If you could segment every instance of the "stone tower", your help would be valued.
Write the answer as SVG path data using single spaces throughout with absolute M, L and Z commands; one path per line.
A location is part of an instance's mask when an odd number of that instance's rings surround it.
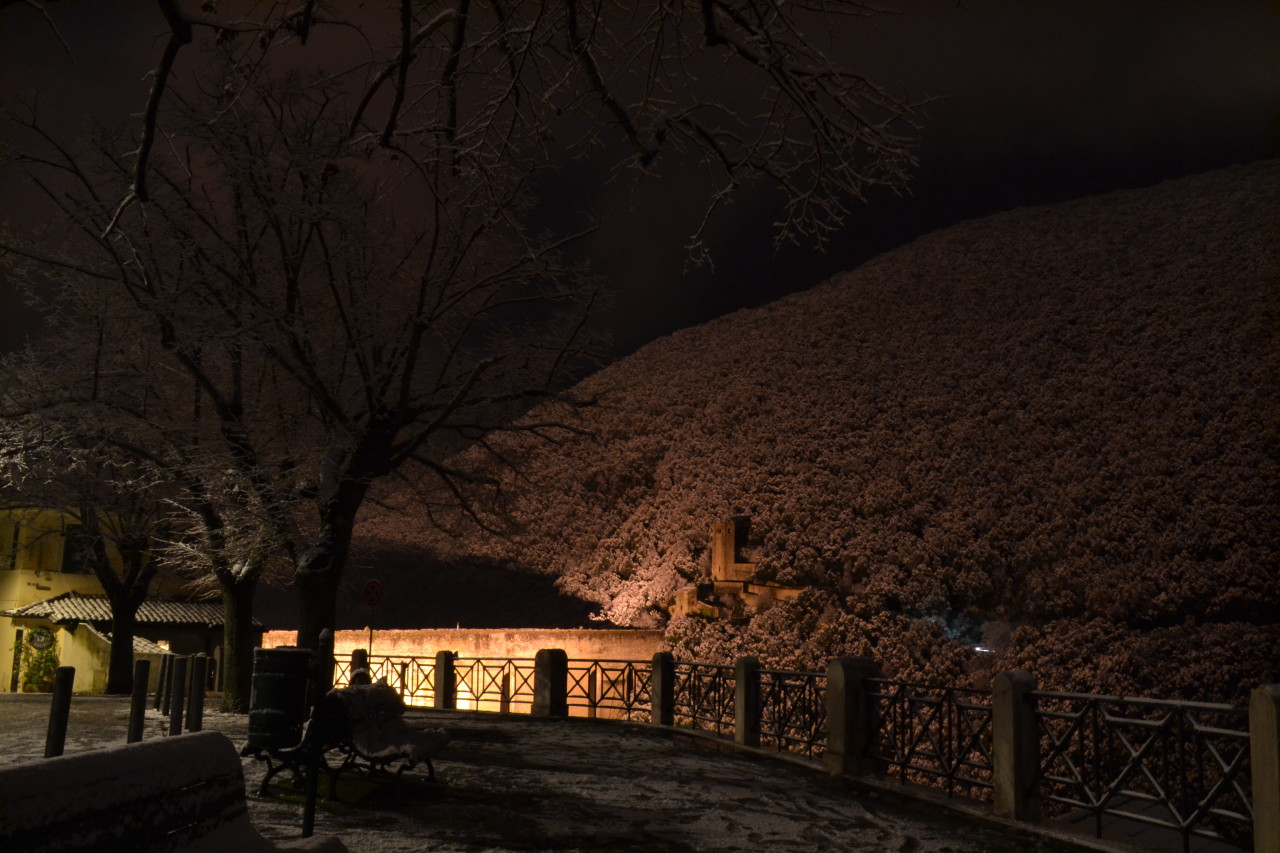
M 711 572 L 712 582 L 748 582 L 754 577 L 755 564 L 738 562 L 741 546 L 747 538 L 749 528 L 747 519 L 737 518 L 730 521 L 713 524 L 711 542 Z

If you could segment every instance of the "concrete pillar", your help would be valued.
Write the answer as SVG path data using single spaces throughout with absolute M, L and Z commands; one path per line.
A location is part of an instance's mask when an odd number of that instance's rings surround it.
M 735 722 L 734 739 L 737 744 L 757 748 L 760 744 L 761 702 L 759 663 L 755 657 L 739 657 L 735 663 Z
M 828 722 L 828 736 L 824 762 L 829 771 L 838 774 L 863 775 L 874 772 L 876 765 L 870 755 L 878 725 L 878 710 L 865 679 L 880 677 L 881 671 L 875 659 L 859 657 L 845 657 L 832 660 L 828 666 L 827 677 L 826 706 Z
M 433 707 L 440 710 L 456 710 L 456 687 L 455 654 L 451 651 L 438 651 L 435 657 L 434 670 L 434 696 Z
M 675 690 L 675 663 L 673 655 L 668 652 L 657 652 L 652 659 L 651 682 L 651 724 L 665 726 L 674 726 Z
M 1039 769 L 1039 738 L 1032 697 L 1027 695 L 1036 690 L 1036 680 L 1031 674 L 1019 671 L 997 673 L 993 681 L 992 755 L 995 815 L 1020 820 L 1034 821 L 1039 819 L 1040 805 L 1036 782 Z
M 1252 693 L 1249 708 L 1250 757 L 1254 823 L 1253 828 L 1255 853 L 1280 853 L 1280 684 L 1258 686 Z
M 372 683 L 367 650 L 362 648 L 352 650 L 348 682 L 348 686 L 367 685 Z
M 550 717 L 562 717 L 568 715 L 567 693 L 568 671 L 568 660 L 566 652 L 560 649 L 544 649 L 537 652 L 535 659 L 534 688 L 534 699 L 531 711 L 531 716 Z

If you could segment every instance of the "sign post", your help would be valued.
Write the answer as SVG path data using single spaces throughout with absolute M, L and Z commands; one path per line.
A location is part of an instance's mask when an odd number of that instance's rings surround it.
M 365 603 L 370 607 L 369 630 L 369 638 L 367 646 L 367 653 L 372 657 L 372 648 L 374 624 L 377 608 L 381 601 L 383 588 L 381 582 L 377 579 L 371 579 L 366 582 L 363 592 Z

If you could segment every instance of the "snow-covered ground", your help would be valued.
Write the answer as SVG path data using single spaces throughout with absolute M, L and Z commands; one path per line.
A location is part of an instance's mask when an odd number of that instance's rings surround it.
M 872 796 L 856 785 L 793 762 L 708 748 L 700 739 L 641 727 L 583 720 L 545 721 L 521 717 L 413 711 L 412 725 L 447 727 L 454 739 L 436 761 L 438 783 L 411 778 L 399 802 L 391 789 L 353 780 L 340 786 L 341 803 L 320 802 L 315 833 L 340 836 L 352 851 L 685 851 L 936 851 L 984 853 L 1073 850 L 1070 845 L 1012 830 L 1002 830 L 958 818 L 941 809 Z M 0 765 L 42 761 L 49 697 L 0 694 Z M 129 702 L 105 697 L 75 697 L 69 727 L 66 754 L 124 742 Z M 252 822 L 265 835 L 276 839 L 299 836 L 302 799 L 283 782 L 267 799 L 248 798 Z M 244 741 L 248 718 L 209 712 L 204 729 L 224 732 L 238 745 Z M 150 710 L 145 737 L 163 737 L 168 721 Z M 250 793 L 256 789 L 264 768 L 246 759 L 245 770 Z

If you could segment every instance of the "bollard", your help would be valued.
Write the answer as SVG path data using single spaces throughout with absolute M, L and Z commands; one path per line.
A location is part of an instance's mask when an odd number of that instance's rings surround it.
M 140 742 L 143 738 L 147 693 L 150 665 L 150 661 L 146 659 L 139 659 L 135 661 L 133 680 L 133 686 L 127 735 L 127 743 L 133 743 Z
M 48 758 L 62 755 L 65 743 L 75 671 L 74 667 L 63 667 L 57 668 L 54 680 L 50 717 L 47 732 L 44 757 Z
M 171 697 L 169 735 L 176 736 L 181 734 L 182 729 L 186 679 L 188 667 L 188 660 L 186 656 L 177 656 L 173 664 Z
M 174 674 L 177 656 L 170 653 L 165 655 L 168 665 L 164 677 L 161 710 L 162 715 L 169 716 L 171 711 Z
M 202 730 L 203 709 L 204 705 L 207 673 L 207 656 L 202 653 L 193 657 L 188 703 L 186 729 L 190 732 L 198 732 Z
M 162 711 L 165 689 L 165 685 L 169 675 L 169 670 L 171 663 L 170 654 L 163 654 L 160 658 L 160 666 L 158 672 L 156 691 L 154 697 L 154 709 L 158 711 Z M 161 712 L 167 714 L 167 710 Z

